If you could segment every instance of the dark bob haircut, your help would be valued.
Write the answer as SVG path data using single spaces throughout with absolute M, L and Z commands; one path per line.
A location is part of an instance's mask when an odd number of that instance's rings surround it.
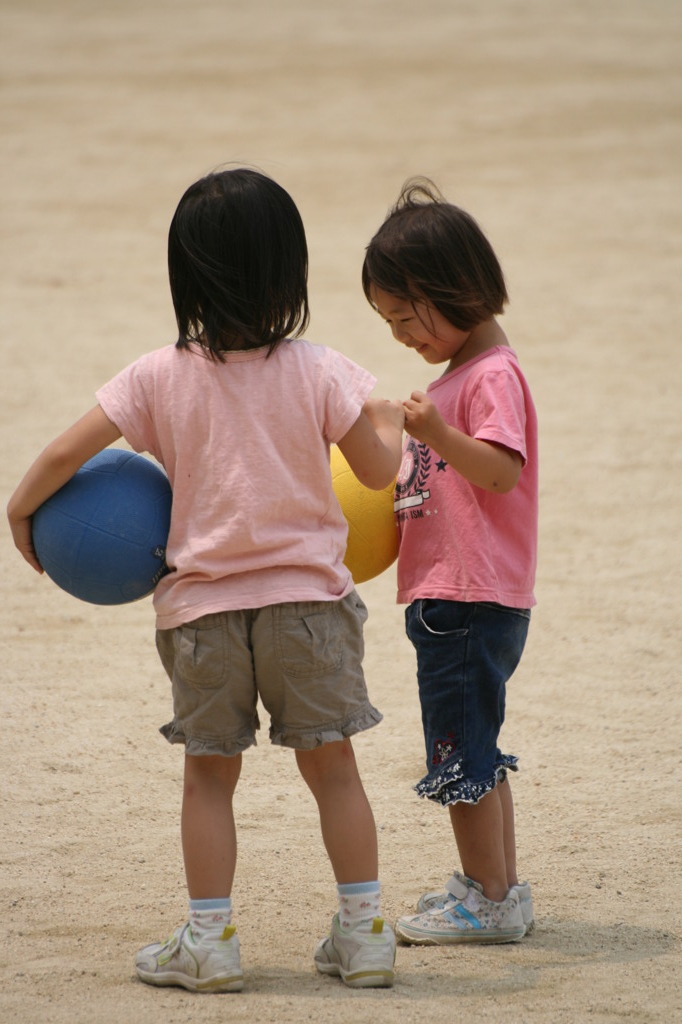
M 411 302 L 428 302 L 454 326 L 462 330 L 469 330 L 503 311 L 508 297 L 502 269 L 492 247 L 476 222 L 468 213 L 446 201 L 432 182 L 424 178 L 413 178 L 406 182 L 395 205 L 367 247 L 362 270 L 363 291 L 371 304 L 371 286 Z
M 282 340 L 300 335 L 309 322 L 307 287 L 308 257 L 304 227 L 298 209 L 287 192 L 271 179 L 256 170 L 236 168 L 207 175 L 188 188 L 179 202 L 169 229 L 168 260 L 170 286 L 179 334 L 176 347 L 187 348 L 191 341 L 199 343 L 212 358 L 222 361 L 227 350 L 269 347 L 269 355 Z

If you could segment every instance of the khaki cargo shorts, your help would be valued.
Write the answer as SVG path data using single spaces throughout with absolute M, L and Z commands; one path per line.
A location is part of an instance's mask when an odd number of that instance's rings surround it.
M 233 756 L 256 743 L 256 733 L 260 726 L 257 710 L 258 697 L 270 716 L 270 741 L 275 744 L 305 750 L 346 737 L 376 725 L 383 717 L 369 702 L 362 666 L 364 652 L 363 629 L 368 610 L 355 590 L 341 600 L 285 603 L 256 609 L 211 613 L 173 629 L 157 631 L 156 640 L 162 663 L 172 683 L 174 720 L 160 730 L 171 743 L 185 744 L 187 754 Z

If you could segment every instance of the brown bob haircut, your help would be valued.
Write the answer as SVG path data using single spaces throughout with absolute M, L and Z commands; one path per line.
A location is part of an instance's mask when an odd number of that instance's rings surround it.
M 504 311 L 508 296 L 502 269 L 493 249 L 477 222 L 465 211 L 447 202 L 433 183 L 427 178 L 412 178 L 406 182 L 395 205 L 368 245 L 362 269 L 362 286 L 368 300 L 372 305 L 371 286 L 413 303 L 424 302 L 432 306 L 457 328 L 466 331 Z

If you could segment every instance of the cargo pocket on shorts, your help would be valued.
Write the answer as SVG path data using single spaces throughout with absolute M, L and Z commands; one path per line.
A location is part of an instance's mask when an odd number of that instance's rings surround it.
M 311 604 L 299 603 L 280 606 L 278 610 L 278 622 L 276 634 L 277 652 L 283 672 L 287 675 L 299 678 L 311 678 L 318 675 L 327 675 L 341 667 L 343 656 L 341 632 L 337 602 L 316 602 Z
M 223 682 L 227 657 L 227 633 L 222 623 L 213 623 L 203 626 L 198 621 L 177 627 L 174 638 L 175 650 L 175 673 L 195 687 L 209 689 L 219 687 Z

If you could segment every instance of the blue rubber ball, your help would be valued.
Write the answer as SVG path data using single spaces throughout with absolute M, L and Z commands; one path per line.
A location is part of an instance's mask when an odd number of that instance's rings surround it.
M 115 605 L 135 601 L 151 593 L 160 579 L 169 570 L 164 559 L 170 524 L 172 494 L 168 479 L 161 469 L 145 457 L 120 449 L 106 449 L 84 464 L 70 480 L 35 512 L 33 519 L 33 541 L 39 561 L 47 574 L 60 588 L 79 599 L 96 605 Z

